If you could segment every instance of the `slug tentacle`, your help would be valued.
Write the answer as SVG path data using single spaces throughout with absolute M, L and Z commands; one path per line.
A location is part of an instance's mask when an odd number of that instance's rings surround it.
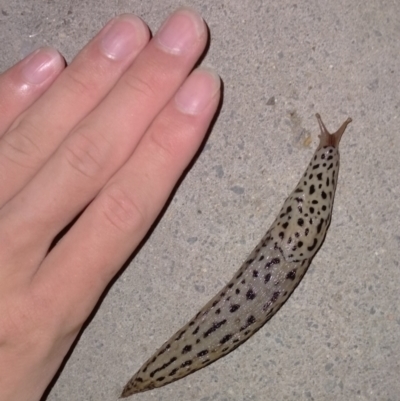
M 227 285 L 213 298 L 183 327 L 162 346 L 139 370 L 126 385 L 122 393 L 121 398 L 168 384 L 208 365 L 237 348 L 264 325 L 280 308 L 293 292 L 306 272 L 323 241 L 330 223 L 334 197 L 339 169 L 339 156 L 338 147 L 341 137 L 351 120 L 347 119 L 335 133 L 329 134 L 318 113 L 317 117 L 321 130 L 320 143 L 310 163 L 295 189 L 285 201 L 279 214 L 268 231 Z
M 320 137 L 320 143 L 317 150 L 325 146 L 329 146 L 338 147 L 342 136 L 346 129 L 348 124 L 352 122 L 352 118 L 348 118 L 335 133 L 331 134 L 326 128 L 318 112 L 316 115 L 321 131 Z

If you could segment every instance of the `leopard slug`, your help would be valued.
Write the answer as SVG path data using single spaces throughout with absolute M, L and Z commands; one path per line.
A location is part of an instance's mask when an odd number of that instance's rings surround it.
M 126 385 L 120 398 L 166 385 L 198 370 L 210 364 L 234 350 L 262 327 L 282 306 L 298 285 L 323 241 L 330 223 L 333 204 L 339 169 L 339 154 L 338 147 L 341 137 L 351 120 L 349 117 L 335 133 L 330 134 L 321 119 L 320 115 L 316 114 L 321 131 L 319 145 L 297 186 L 285 201 L 279 214 L 268 231 L 227 285 L 212 299 L 183 327 L 164 344 L 138 371 Z

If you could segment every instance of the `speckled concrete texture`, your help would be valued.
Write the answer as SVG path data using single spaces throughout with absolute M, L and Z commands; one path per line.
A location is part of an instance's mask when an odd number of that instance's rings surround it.
M 180 186 L 168 209 L 145 245 L 108 293 L 94 318 L 85 331 L 48 397 L 47 401 L 116 400 L 126 382 L 157 347 L 192 317 L 205 302 L 228 281 L 270 225 L 287 195 L 296 184 L 317 145 L 318 126 L 314 114 L 319 111 L 330 129 L 335 129 L 350 115 L 353 121 L 341 143 L 341 171 L 331 227 L 324 244 L 298 289 L 276 316 L 243 346 L 220 361 L 176 383 L 132 398 L 139 401 L 184 400 L 210 401 L 319 400 L 336 401 L 363 400 L 396 401 L 400 399 L 400 205 L 400 134 L 399 130 L 400 82 L 400 3 L 392 0 L 306 0 L 234 0 L 228 1 L 194 0 L 184 3 L 199 11 L 208 23 L 211 33 L 210 49 L 202 64 L 215 68 L 224 81 L 224 98 L 222 110 L 202 153 Z M 154 32 L 165 17 L 183 3 L 172 0 L 105 0 L 67 1 L 1 0 L 0 12 L 1 53 L 0 66 L 3 70 L 40 45 L 56 46 L 69 61 L 109 18 L 124 12 L 134 12 L 145 20 Z

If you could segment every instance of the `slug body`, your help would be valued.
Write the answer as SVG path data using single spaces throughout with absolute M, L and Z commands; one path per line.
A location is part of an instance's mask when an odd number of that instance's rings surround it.
M 227 285 L 212 299 L 183 327 L 173 336 L 146 362 L 125 386 L 121 398 L 166 385 L 206 366 L 234 350 L 256 332 L 278 311 L 295 289 L 304 275 L 323 241 L 330 223 L 333 204 L 339 169 L 339 156 L 338 147 L 340 139 L 351 119 L 347 119 L 336 133 L 329 134 L 318 113 L 317 117 L 321 130 L 320 143 L 298 185 L 285 201 L 278 216 L 263 238 Z

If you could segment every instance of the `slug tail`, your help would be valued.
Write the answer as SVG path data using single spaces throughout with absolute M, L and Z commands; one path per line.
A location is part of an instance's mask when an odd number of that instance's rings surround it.
M 320 139 L 320 143 L 317 150 L 327 146 L 332 146 L 338 148 L 340 140 L 348 125 L 353 120 L 349 117 L 341 126 L 337 131 L 331 134 L 327 129 L 321 118 L 320 114 L 317 113 L 316 116 L 321 130 Z

